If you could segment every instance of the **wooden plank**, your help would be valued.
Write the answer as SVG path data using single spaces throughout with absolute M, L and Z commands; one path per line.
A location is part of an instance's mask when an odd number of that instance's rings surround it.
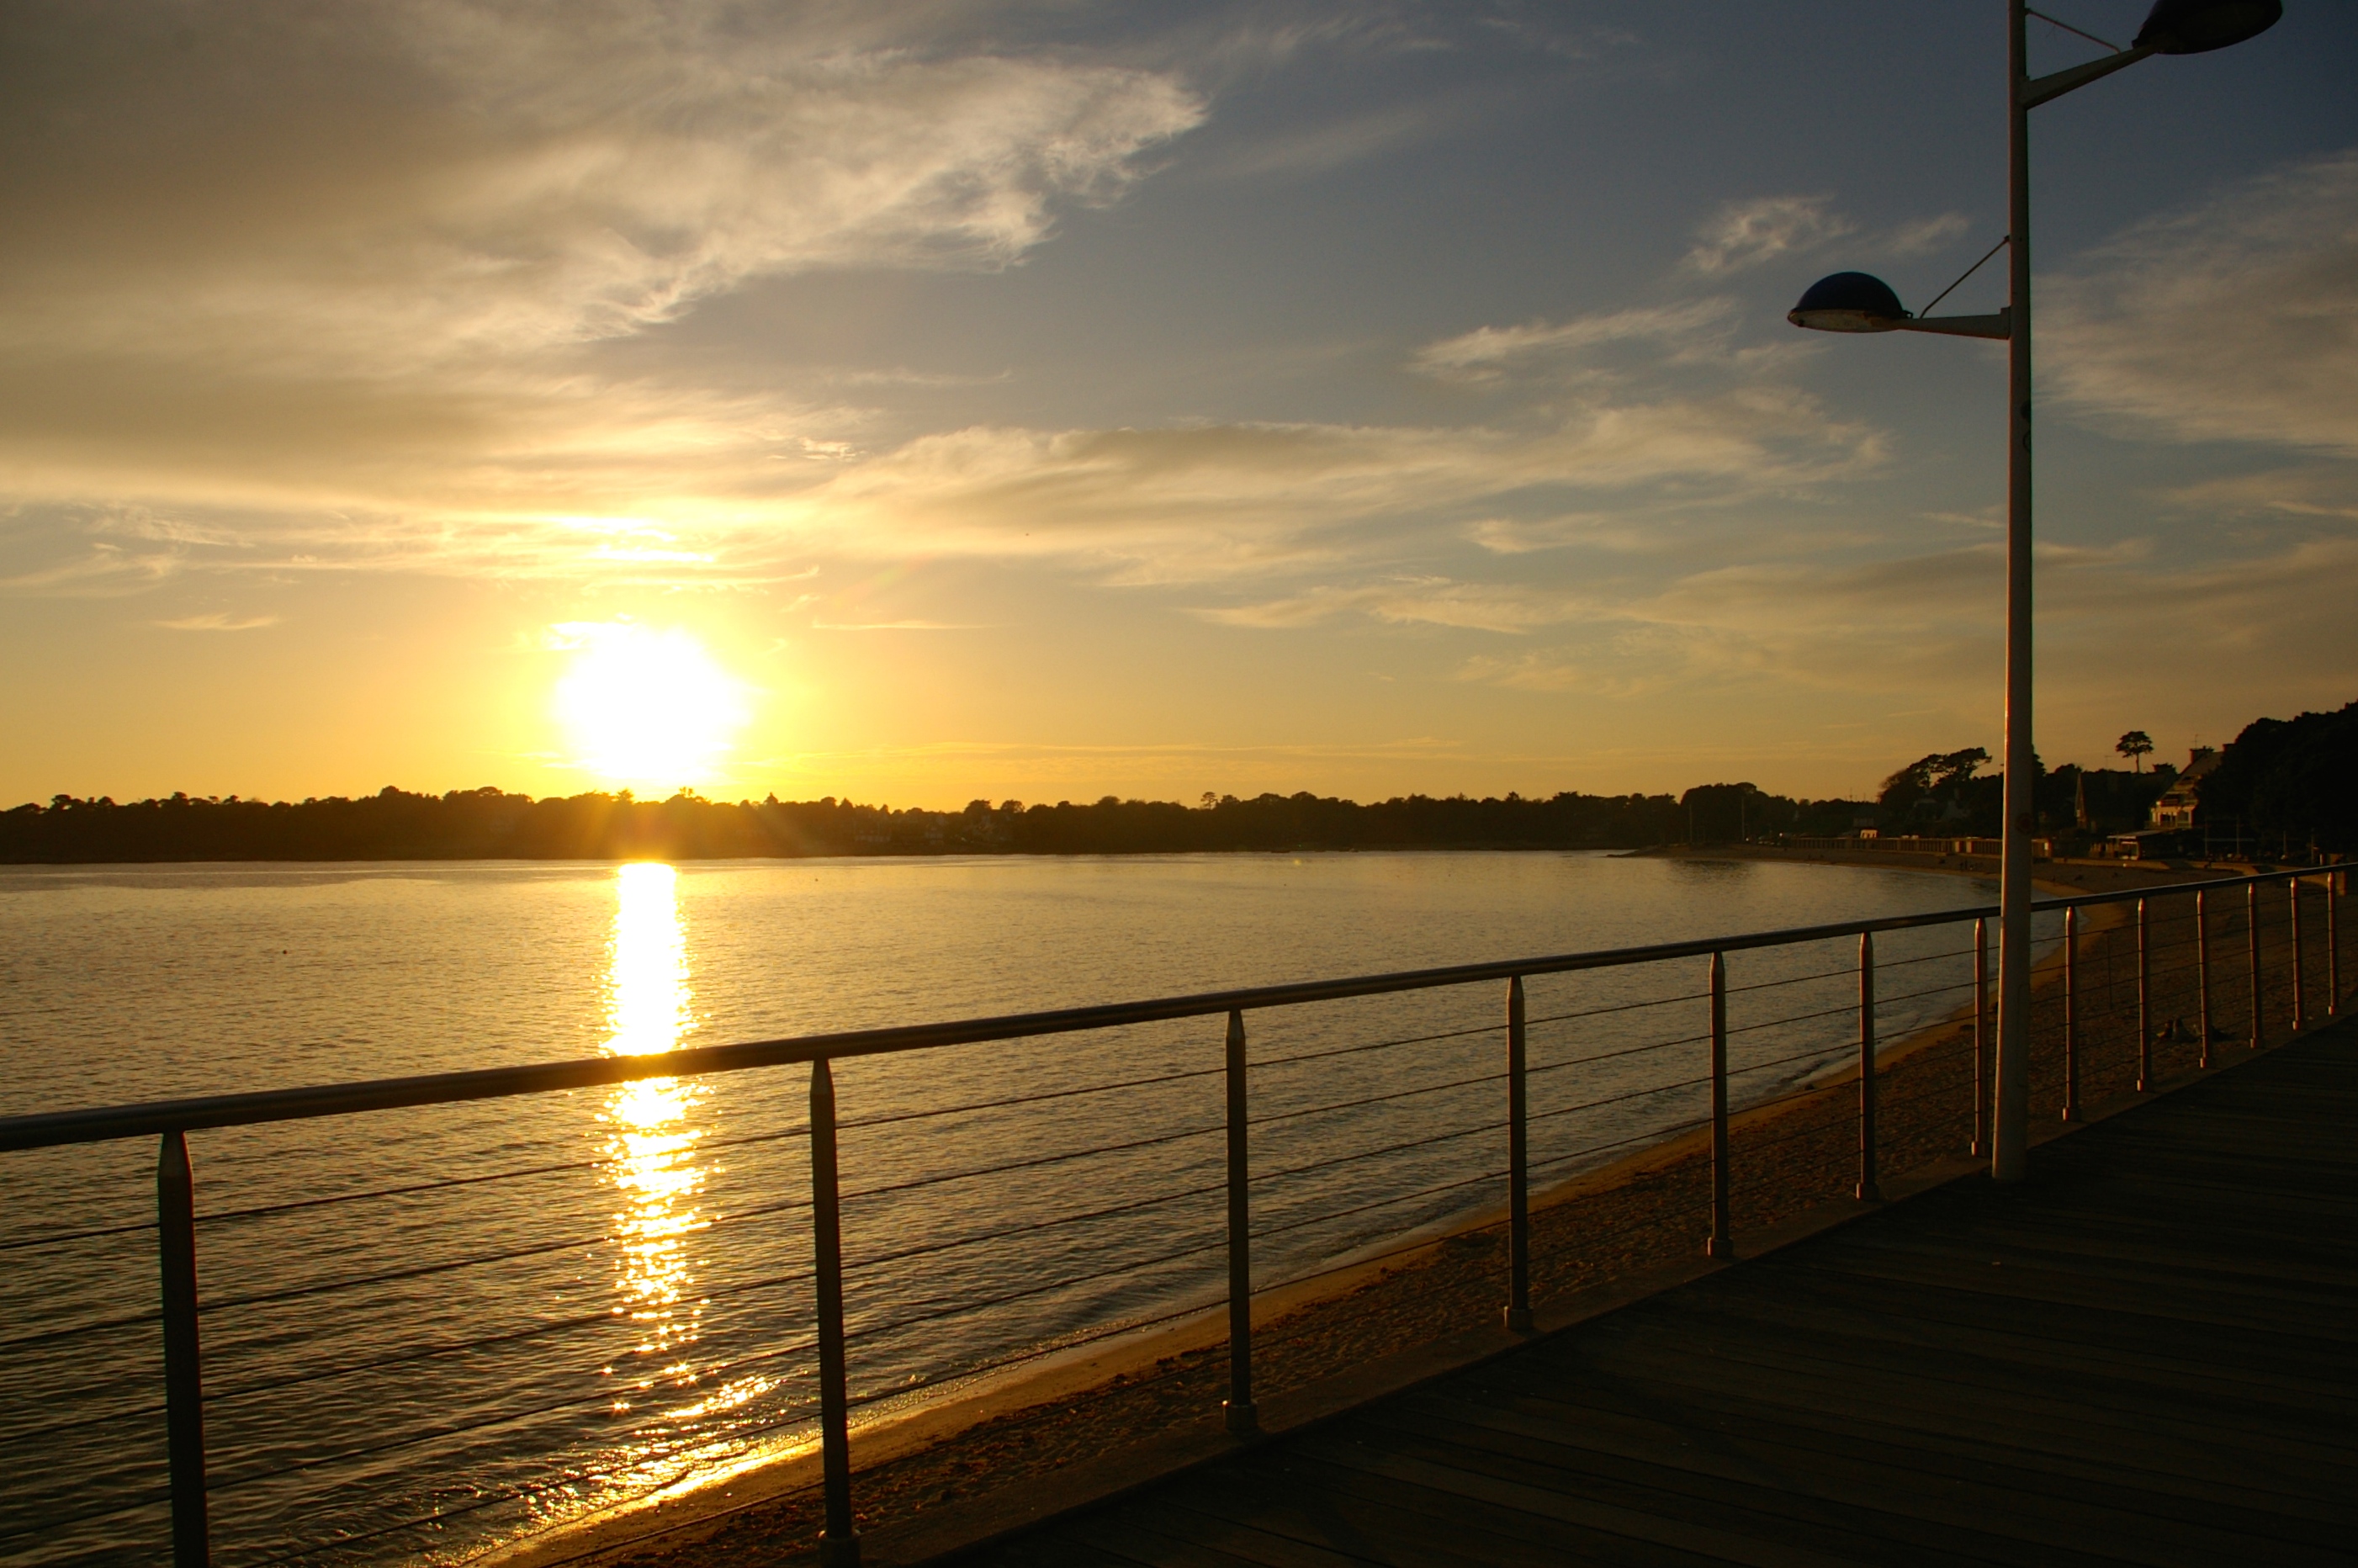
M 1378 1478 L 1289 1450 L 1282 1458 L 1268 1465 L 1238 1465 L 1205 1473 L 1198 1485 L 1177 1484 L 1174 1495 L 1188 1506 L 1228 1516 L 1252 1518 L 1273 1528 L 1295 1528 L 1322 1540 L 1331 1531 L 1338 1547 L 1377 1536 L 1398 1541 L 1406 1562 L 1435 1564 L 1459 1561 L 1484 1565 L 1530 1562 L 1553 1568 L 1570 1559 L 1611 1568 L 1699 1568 L 1725 1560 L 1512 1510 L 1469 1511 L 1460 1498 L 1394 1478 Z
M 2255 1539 L 2277 1542 L 2279 1561 L 2344 1562 L 2349 1540 L 2340 1529 L 2277 1519 L 2256 1510 L 2210 1506 L 2170 1510 L 2156 1494 L 2090 1496 L 2084 1487 L 2064 1493 L 2024 1486 L 2024 1473 L 1968 1472 L 1906 1450 L 1865 1454 L 1812 1441 L 1806 1428 L 1780 1428 L 1774 1438 L 1754 1433 L 1719 1433 L 1716 1441 L 1697 1442 L 1694 1430 L 1661 1422 L 1609 1421 L 1531 1401 L 1459 1399 L 1438 1390 L 1372 1414 L 1379 1419 L 1457 1422 L 1559 1446 L 1567 1451 L 1563 1463 L 1586 1466 L 1617 1462 L 1691 1472 L 1694 1476 L 1777 1489 L 1833 1508 L 1846 1520 L 1893 1513 L 1929 1524 L 1944 1545 L 1984 1532 L 2026 1543 L 2153 1563 L 2223 1561 L 2243 1553 Z

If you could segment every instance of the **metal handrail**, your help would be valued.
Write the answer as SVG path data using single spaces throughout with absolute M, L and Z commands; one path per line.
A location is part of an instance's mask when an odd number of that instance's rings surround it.
M 838 1178 L 838 1127 L 832 1060 L 1226 1014 L 1222 1065 L 1103 1089 L 1219 1074 L 1226 1081 L 1224 1122 L 1149 1141 L 1228 1132 L 1224 1181 L 1199 1191 L 1226 1189 L 1229 1380 L 1226 1422 L 1238 1437 L 1255 1433 L 1251 1301 L 1277 1286 L 1252 1284 L 1249 1130 L 1281 1117 L 1250 1115 L 1246 1011 L 1505 980 L 1506 1071 L 1320 1108 L 1325 1110 L 1504 1079 L 1507 1119 L 1393 1147 L 1507 1130 L 1509 1255 L 1506 1325 L 1520 1331 L 1531 1327 L 1528 1123 L 1612 1101 L 1529 1111 L 1527 1026 L 1524 978 L 1697 957 L 1710 958 L 1709 1033 L 1656 1044 L 1710 1044 L 1705 1076 L 1631 1092 L 1642 1096 L 1709 1083 L 1713 1195 L 1708 1254 L 1731 1256 L 1727 953 L 1853 936 L 1857 940 L 1856 1196 L 1877 1200 L 1876 934 L 1974 922 L 1974 1151 L 1986 1150 L 1988 1007 L 1985 926 L 1997 909 L 1981 906 L 1610 949 L 1452 966 L 971 1020 L 801 1036 L 653 1054 L 514 1066 L 0 1119 L 0 1152 L 160 1134 L 157 1222 L 162 1306 L 128 1322 L 163 1321 L 167 1426 L 175 1563 L 185 1568 L 209 1563 L 209 1491 L 203 1429 L 193 1183 L 184 1134 L 199 1129 L 301 1119 L 803 1063 L 811 1065 L 809 1121 L 794 1131 L 810 1139 L 813 1266 L 819 1376 L 823 1568 L 856 1568 L 848 1419 L 849 1399 L 843 1287 L 847 1264 L 841 1253 L 841 1203 L 889 1188 L 844 1193 Z M 2300 879 L 2325 878 L 2326 1016 L 2337 1015 L 2341 995 L 2338 893 L 2344 867 L 2285 870 L 2039 901 L 2036 912 L 2064 911 L 2066 1119 L 2078 1115 L 2077 909 L 2113 903 L 2136 904 L 2139 1093 L 2151 1087 L 2151 900 L 2192 895 L 2203 1066 L 2210 1065 L 2212 968 L 2205 892 L 2244 889 L 2254 1048 L 2263 1044 L 2259 886 L 2290 882 L 2292 1027 L 2299 1034 L 2309 1018 L 2301 957 Z M 1077 1156 L 1058 1153 L 1021 1162 L 1037 1165 Z
M 579 1059 L 0 1118 L 0 1152 L 224 1127 L 313 1119 L 593 1087 L 654 1077 L 678 1077 L 1045 1035 L 1541 975 L 1581 971 L 1994 918 L 1995 904 L 1659 944 L 1441 967 L 932 1023 L 831 1033 L 686 1049 L 657 1054 Z M 2340 868 L 2307 868 L 2041 901 L 2034 913 L 2198 892 L 2203 889 L 2331 874 Z

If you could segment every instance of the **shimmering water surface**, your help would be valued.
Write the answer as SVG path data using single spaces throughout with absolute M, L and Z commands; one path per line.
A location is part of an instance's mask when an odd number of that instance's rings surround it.
M 1875 869 L 1514 853 L 871 860 L 663 865 L 21 868 L 0 872 L 0 1111 L 10 1113 L 617 1053 L 1708 935 L 1990 902 L 1989 883 Z M 217 1561 L 370 1563 L 457 1557 L 651 1488 L 697 1480 L 806 1440 L 812 1387 L 805 1069 L 799 1068 L 192 1135 Z M 1222 1277 L 1220 1020 L 847 1062 L 838 1069 L 854 1396 L 869 1417 L 1012 1357 L 1216 1299 Z M 28 1563 L 165 1561 L 151 1143 L 0 1156 L 7 1207 L 0 1230 L 0 1559 Z M 1499 1202 L 1501 988 L 1481 986 L 1250 1014 L 1257 1281 L 1283 1282 L 1415 1227 Z M 1531 981 L 1532 1152 L 1541 1183 L 1641 1144 L 1703 1108 L 1704 967 L 1700 961 Z M 1772 1095 L 1851 1048 L 1852 944 L 1732 957 L 1738 1099 Z M 1884 1030 L 1893 1035 L 1962 1001 L 1969 925 L 1885 938 Z

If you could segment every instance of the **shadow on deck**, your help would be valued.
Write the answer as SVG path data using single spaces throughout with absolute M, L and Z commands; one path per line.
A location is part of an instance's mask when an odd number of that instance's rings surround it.
M 1969 1178 L 1449 1375 L 965 1554 L 966 1564 L 1141 1564 L 1163 1568 L 1340 1568 L 1340 1564 L 2352 1563 L 2358 1515 L 2358 1031 L 2344 1023 L 2034 1151 L 2031 1180 L 2012 1188 Z

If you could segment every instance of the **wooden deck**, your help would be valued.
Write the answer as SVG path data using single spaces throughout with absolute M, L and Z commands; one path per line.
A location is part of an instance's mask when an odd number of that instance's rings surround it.
M 2040 1148 L 2019 1187 L 1971 1178 L 1638 1303 L 1487 1362 L 1039 1527 L 965 1560 L 993 1564 L 1335 1568 L 1347 1564 L 1783 1563 L 2352 1563 L 2358 1555 L 2358 1035 L 2345 1023 Z

